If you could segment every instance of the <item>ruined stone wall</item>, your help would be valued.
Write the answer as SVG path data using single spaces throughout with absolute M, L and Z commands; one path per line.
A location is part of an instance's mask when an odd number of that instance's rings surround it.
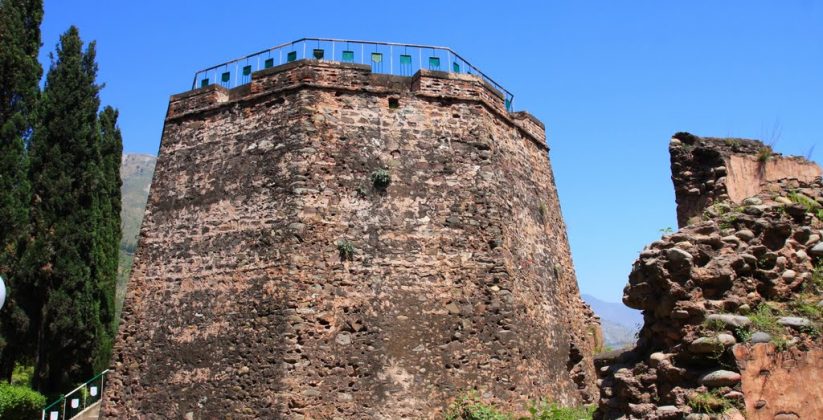
M 821 333 L 823 325 L 823 182 L 820 178 L 805 182 L 787 173 L 787 177 L 761 184 L 758 193 L 737 202 L 713 196 L 714 203 L 686 226 L 647 246 L 634 264 L 622 299 L 627 306 L 643 310 L 644 322 L 635 349 L 602 355 L 596 360 L 601 386 L 601 398 L 595 418 L 679 419 L 700 420 L 728 418 L 789 419 L 819 419 L 818 401 L 820 397 L 819 379 L 809 379 L 823 367 Z M 702 161 L 704 166 L 693 165 L 687 169 L 694 174 L 721 174 L 724 161 L 714 159 L 722 154 L 727 142 L 697 140 L 693 155 L 712 157 L 691 159 L 692 164 Z M 755 159 L 762 143 L 737 139 L 737 146 L 750 151 Z M 683 142 L 673 138 L 670 150 L 681 157 Z M 675 180 L 695 175 L 672 174 Z M 814 164 L 798 160 L 805 169 Z
M 540 123 L 524 114 L 508 115 L 499 97 L 478 78 L 423 71 L 411 78 L 370 74 L 368 66 L 299 62 L 255 73 L 251 84 L 230 91 L 214 86 L 172 97 L 125 305 L 104 405 L 105 418 L 160 416 L 278 418 L 415 418 L 436 416 L 457 394 L 474 387 L 506 408 L 520 410 L 527 399 L 548 398 L 569 404 L 595 397 L 592 355 L 600 329 L 579 295 L 545 141 Z M 374 184 L 372 174 L 385 169 L 392 180 L 385 190 Z
M 704 138 L 681 132 L 675 134 L 670 146 L 671 166 L 677 206 L 678 225 L 682 227 L 687 225 L 690 219 L 700 216 L 712 204 L 729 200 L 740 205 L 743 199 L 756 195 L 768 184 L 787 178 L 794 178 L 805 182 L 809 182 L 822 175 L 820 167 L 799 157 L 785 156 L 775 152 L 771 148 L 760 141 L 734 138 Z

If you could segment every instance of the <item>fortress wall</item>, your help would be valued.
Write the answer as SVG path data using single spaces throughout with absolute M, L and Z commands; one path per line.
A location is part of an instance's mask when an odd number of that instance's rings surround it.
M 818 165 L 800 157 L 786 156 L 773 152 L 770 147 L 760 141 L 734 138 L 702 138 L 686 133 L 677 133 L 671 141 L 669 149 L 671 158 L 672 180 L 674 185 L 677 207 L 678 226 L 683 227 L 689 224 L 689 220 L 701 216 L 711 205 L 728 200 L 740 205 L 744 199 L 757 195 L 766 189 L 768 185 L 783 179 L 792 178 L 805 183 L 811 182 L 823 173 Z
M 586 308 L 580 299 L 546 148 L 535 145 L 535 121 L 504 116 L 483 82 L 437 78 L 437 83 L 422 73 L 412 78 L 373 75 L 364 66 L 300 62 L 254 74 L 252 85 L 230 91 L 209 87 L 172 98 L 123 314 L 103 410 L 107 419 L 145 415 L 209 417 L 366 418 L 430 417 L 439 414 L 451 399 L 470 387 L 510 408 L 521 409 L 527 399 L 545 398 L 573 404 L 594 396 L 594 373 L 590 358 L 599 326 L 586 321 Z M 384 192 L 372 185 L 371 174 L 382 168 L 391 173 L 391 183 Z M 344 258 L 337 247 L 342 240 L 354 246 L 352 258 Z M 389 107 L 388 98 L 397 99 L 398 108 Z M 438 83 L 445 87 L 439 95 L 432 89 Z

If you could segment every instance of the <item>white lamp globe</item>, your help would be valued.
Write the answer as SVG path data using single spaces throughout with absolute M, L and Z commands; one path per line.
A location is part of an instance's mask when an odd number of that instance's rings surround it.
M 0 308 L 1 310 L 3 306 L 5 301 L 6 295 L 6 289 L 2 276 L 0 276 Z

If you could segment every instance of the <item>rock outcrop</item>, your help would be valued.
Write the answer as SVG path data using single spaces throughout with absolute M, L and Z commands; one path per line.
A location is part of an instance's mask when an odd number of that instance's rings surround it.
M 761 142 L 737 139 L 703 139 L 681 133 L 670 142 L 673 177 L 678 198 L 678 219 L 688 224 L 646 247 L 635 262 L 622 298 L 627 306 L 643 310 L 644 323 L 635 349 L 600 356 L 595 362 L 600 374 L 601 396 L 596 418 L 678 418 L 697 419 L 745 417 L 757 419 L 819 418 L 823 388 L 803 376 L 820 374 L 823 300 L 823 181 L 810 175 L 821 171 L 816 165 L 800 158 L 785 158 L 771 152 L 766 156 Z M 741 173 L 739 161 L 761 163 L 761 169 L 730 182 L 730 174 Z M 741 182 L 755 182 L 745 187 L 754 194 L 744 197 L 738 195 Z M 800 167 L 798 178 L 788 172 Z
M 372 74 L 369 66 L 304 60 L 254 73 L 250 84 L 230 90 L 214 85 L 172 97 L 125 303 L 103 410 L 105 418 L 423 418 L 438 415 L 451 399 L 472 388 L 505 409 L 521 409 L 528 399 L 547 398 L 571 405 L 596 398 L 595 373 L 591 359 L 600 333 L 596 319 L 580 299 L 541 122 L 524 112 L 508 113 L 502 97 L 479 77 L 421 70 L 413 78 Z

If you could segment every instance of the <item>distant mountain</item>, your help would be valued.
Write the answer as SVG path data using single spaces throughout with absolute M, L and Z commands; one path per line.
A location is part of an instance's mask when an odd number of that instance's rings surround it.
M 118 318 L 123 299 L 125 295 L 125 288 L 130 272 L 133 256 L 137 243 L 137 238 L 145 209 L 157 157 L 145 154 L 123 154 L 120 172 L 122 181 L 121 194 L 122 198 L 121 221 L 122 237 L 120 245 L 120 258 L 118 272 L 117 293 L 116 298 Z
M 581 294 L 582 298 L 588 303 L 596 314 L 600 317 L 605 343 L 608 347 L 615 349 L 633 345 L 635 341 L 635 334 L 643 324 L 643 318 L 641 312 L 627 307 L 621 303 L 613 302 L 607 302 L 586 294 Z

